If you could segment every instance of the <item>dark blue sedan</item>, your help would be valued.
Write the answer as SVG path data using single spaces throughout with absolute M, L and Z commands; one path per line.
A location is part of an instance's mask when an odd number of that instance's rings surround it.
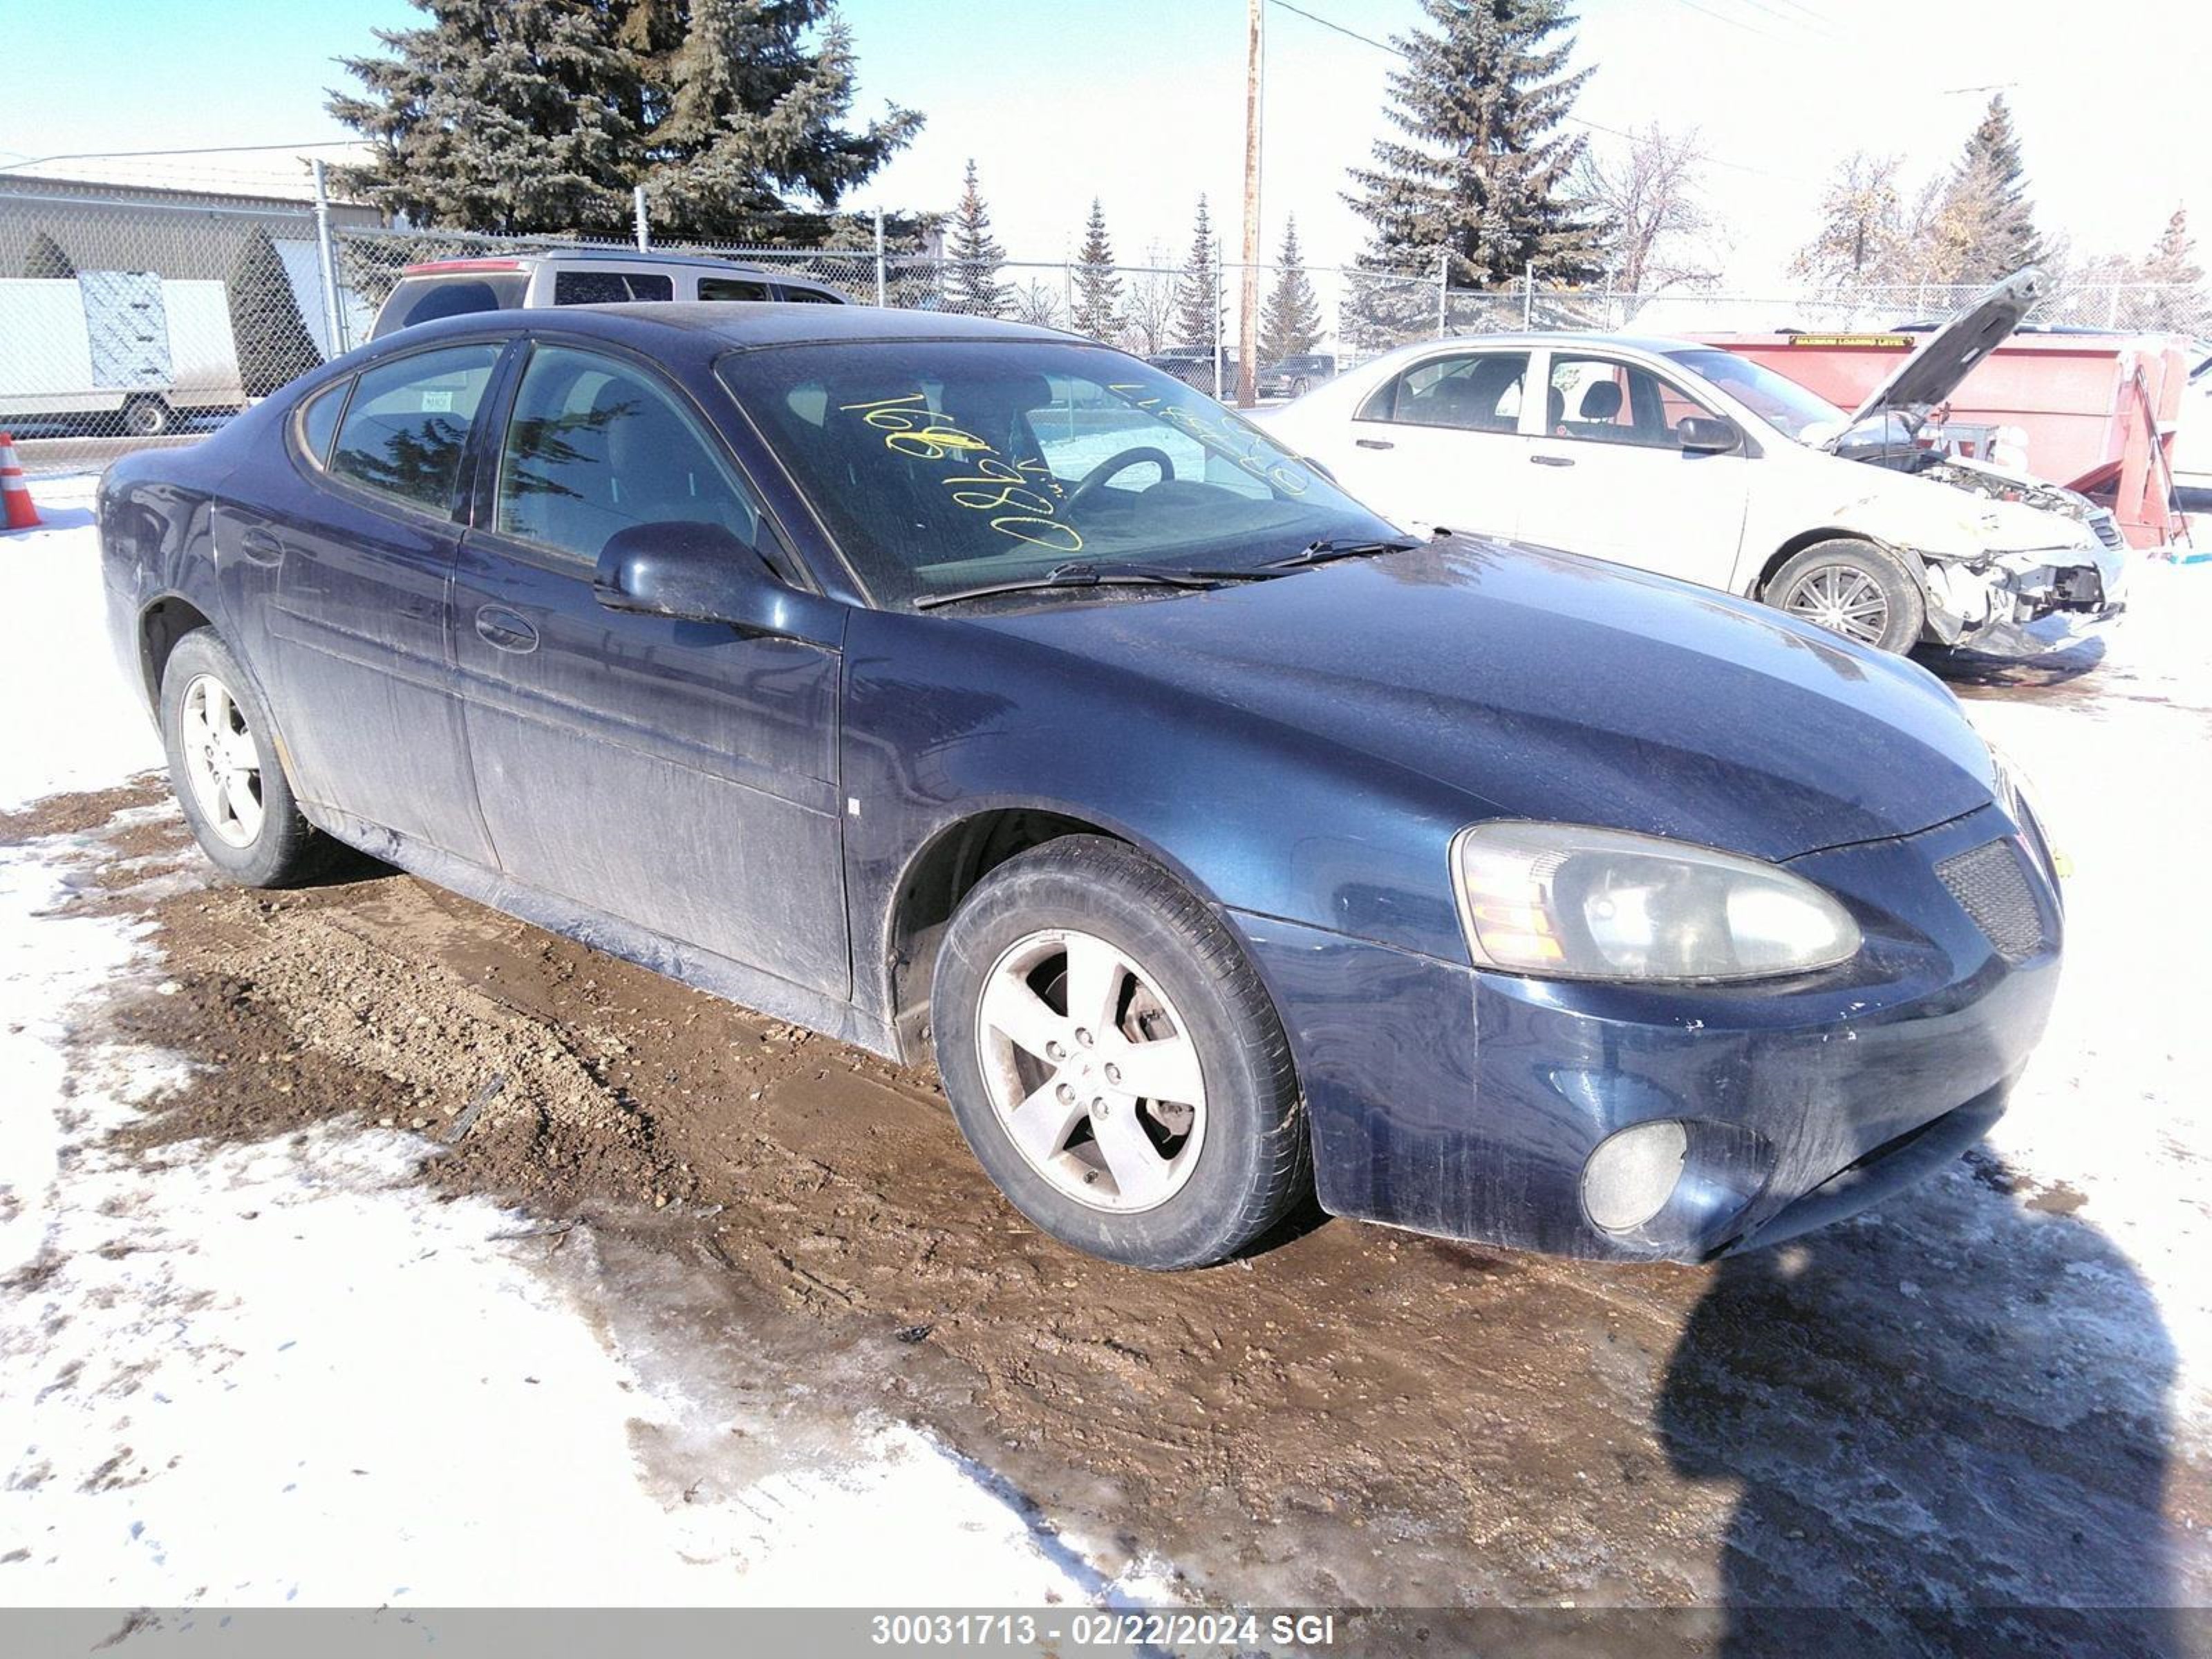
M 2057 976 L 2061 913 L 2052 860 L 2032 816 L 1944 690 L 1920 669 L 1744 602 L 1572 557 L 1456 538 L 1411 545 L 1310 465 L 1183 384 L 1115 351 L 1033 328 L 863 308 L 655 306 L 466 317 L 408 331 L 327 365 L 193 448 L 134 455 L 107 473 L 99 510 L 115 646 L 159 719 L 181 805 L 213 861 L 249 884 L 309 879 L 332 842 L 753 1007 L 939 1073 L 977 1160 L 1025 1216 L 1081 1249 L 1162 1269 L 1214 1261 L 1251 1243 L 1312 1191 L 1326 1210 L 1432 1232 L 1597 1257 L 1698 1259 L 1790 1237 L 1934 1170 L 1987 1131 L 2042 1029 Z

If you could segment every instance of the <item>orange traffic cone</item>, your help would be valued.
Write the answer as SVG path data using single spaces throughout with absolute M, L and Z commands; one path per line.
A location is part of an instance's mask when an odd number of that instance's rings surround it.
M 42 522 L 35 509 L 22 470 L 16 459 L 12 434 L 0 431 L 0 501 L 5 501 L 4 528 L 10 531 L 40 526 Z

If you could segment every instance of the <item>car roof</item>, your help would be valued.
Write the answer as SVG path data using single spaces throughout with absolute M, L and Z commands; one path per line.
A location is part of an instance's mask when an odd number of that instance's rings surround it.
M 1618 349 L 1660 355 L 1700 348 L 1698 342 L 1679 337 L 1564 330 L 1538 331 L 1511 333 L 1464 335 L 1419 342 L 1417 348 L 1424 349 L 1438 347 L 1523 349 L 1555 347 L 1563 343 L 1604 349 Z
M 734 347 L 873 341 L 1017 340 L 1057 343 L 1082 343 L 1065 332 L 1028 325 L 955 313 L 872 307 L 758 302 L 738 306 L 713 302 L 644 302 L 561 308 L 571 313 L 589 311 L 605 317 L 717 336 Z
M 1079 337 L 1023 324 L 947 313 L 858 306 L 760 301 L 742 303 L 659 301 L 486 310 L 411 325 L 374 342 L 374 348 L 402 347 L 460 336 L 578 333 L 608 338 L 643 349 L 659 346 L 692 354 L 785 345 L 884 341 L 923 342 L 975 340 L 1091 344 Z
M 586 264 L 609 263 L 738 271 L 813 287 L 825 286 L 820 280 L 802 272 L 783 272 L 761 264 L 729 258 L 685 254 L 611 246 L 600 247 L 573 247 L 466 255 L 418 262 L 407 267 L 406 275 L 419 276 L 474 274 L 482 270 L 486 259 L 513 260 L 516 264 L 574 262 Z

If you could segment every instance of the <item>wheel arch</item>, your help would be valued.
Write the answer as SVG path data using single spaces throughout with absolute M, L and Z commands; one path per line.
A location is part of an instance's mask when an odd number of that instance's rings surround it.
M 1161 866 L 1204 904 L 1217 902 L 1185 866 L 1126 826 L 1056 804 L 1005 801 L 976 807 L 934 831 L 910 855 L 891 892 L 879 961 L 884 1006 L 902 1056 L 908 1063 L 920 1063 L 932 1052 L 927 1030 L 939 940 L 963 900 L 988 873 L 1018 854 L 1070 836 L 1096 836 L 1123 843 Z
M 1856 528 L 1831 525 L 1799 532 L 1787 540 L 1763 562 L 1749 588 L 1747 597 L 1763 601 L 1768 586 L 1784 566 L 1800 553 L 1826 540 L 1845 540 L 1861 543 L 1890 555 L 1902 565 L 1926 599 L 1929 596 L 1924 565 L 1919 556 Z
M 171 654 L 182 637 L 201 628 L 215 628 L 214 619 L 187 597 L 171 592 L 151 601 L 141 608 L 137 626 L 140 666 L 149 706 L 157 705 L 162 674 Z

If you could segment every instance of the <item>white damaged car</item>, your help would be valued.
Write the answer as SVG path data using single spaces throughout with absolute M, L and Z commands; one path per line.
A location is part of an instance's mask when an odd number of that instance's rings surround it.
M 2068 643 L 2122 609 L 2126 546 L 2112 515 L 2073 491 L 1917 446 L 1915 435 L 1928 416 L 2017 325 L 2040 293 L 2038 273 L 2026 270 L 1998 284 L 1921 346 L 1856 410 L 1848 414 L 1774 371 L 1719 349 L 1680 340 L 1559 333 L 1487 336 L 1405 346 L 1261 417 L 1272 434 L 1325 466 L 1352 493 L 1415 534 L 1450 529 L 1582 553 L 1760 599 L 1856 640 L 1896 652 L 1925 642 L 2011 655 L 2030 655 Z

